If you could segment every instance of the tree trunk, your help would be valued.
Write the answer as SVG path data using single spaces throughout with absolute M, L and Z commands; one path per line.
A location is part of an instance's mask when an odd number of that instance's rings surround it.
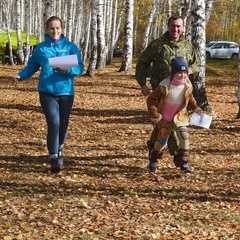
M 112 26 L 110 26 L 111 31 L 109 36 L 110 38 L 109 43 L 109 47 L 107 59 L 106 63 L 108 64 L 108 65 L 112 63 L 113 54 L 115 46 L 114 45 L 115 36 L 116 28 L 117 11 L 118 9 L 118 0 L 115 0 L 115 5 L 111 7 L 113 8 L 114 6 L 114 11 L 113 15 Z
M 206 6 L 205 10 L 206 16 L 206 25 L 210 17 L 212 11 L 212 7 L 213 3 L 214 0 L 206 0 Z
M 16 11 L 17 11 L 16 24 L 17 33 L 18 45 L 18 62 L 19 64 L 23 64 L 24 60 L 23 48 L 22 46 L 21 29 L 21 9 L 20 2 L 19 0 L 15 1 L 17 2 L 17 6 Z
M 96 7 L 97 7 L 97 29 L 98 27 L 97 34 L 97 39 L 98 37 L 97 46 L 98 49 L 97 53 L 98 55 L 96 68 L 100 70 L 106 69 L 105 68 L 106 64 L 105 39 L 105 28 L 104 21 L 103 0 L 98 0 L 97 3 L 98 3 Z
M 52 0 L 45 0 L 44 5 L 44 24 L 51 16 L 51 10 L 52 4 Z
M 149 15 L 147 24 L 146 25 L 144 36 L 143 38 L 142 51 L 145 50 L 148 44 L 150 35 L 150 31 L 153 24 L 153 21 L 156 9 L 156 0 L 153 0 L 152 7 Z
M 74 8 L 73 6 L 75 1 L 71 0 L 68 0 L 67 16 L 67 27 L 66 36 L 69 41 L 72 41 L 72 34 L 73 26 L 72 28 L 73 24 L 73 20 L 74 16 L 73 11 L 74 13 Z
M 126 0 L 126 14 L 124 39 L 124 49 L 122 63 L 121 67 L 119 71 L 124 71 L 131 72 L 132 70 L 132 66 L 133 42 L 133 16 L 134 4 L 134 0 Z
M 24 64 L 26 65 L 30 55 L 30 34 L 31 30 L 30 27 L 30 23 L 33 22 L 31 18 L 32 18 L 31 13 L 31 1 L 29 1 L 25 0 L 25 6 L 26 12 L 25 16 L 26 24 L 26 43 L 23 43 L 24 47 L 25 47 L 24 58 Z
M 86 75 L 87 76 L 93 77 L 94 75 L 95 70 L 96 66 L 97 58 L 97 14 L 96 1 L 98 0 L 91 0 L 91 53 L 89 65 L 87 70 Z
M 238 111 L 237 118 L 240 118 L 240 47 L 239 47 L 238 62 L 238 90 L 237 94 L 238 98 L 238 104 L 239 110 Z
M 206 63 L 205 48 L 206 39 L 205 30 L 206 25 L 205 18 L 205 0 L 193 0 L 192 9 L 192 15 L 193 13 L 192 22 L 192 42 L 196 50 L 199 60 L 200 72 L 198 76 L 192 81 L 194 89 L 193 94 L 197 102 L 198 106 L 199 106 L 204 110 L 210 112 L 211 112 L 211 108 L 209 106 L 206 94 L 205 83 L 205 67 Z

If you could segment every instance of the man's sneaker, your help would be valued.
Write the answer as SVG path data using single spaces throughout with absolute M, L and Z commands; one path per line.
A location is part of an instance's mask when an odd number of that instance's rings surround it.
M 56 173 L 60 172 L 60 166 L 58 162 L 58 158 L 56 157 L 51 159 L 50 158 L 51 167 L 50 171 L 52 172 L 50 173 Z
M 190 172 L 191 172 L 191 170 L 188 164 L 188 162 L 184 162 L 180 169 L 181 169 L 181 171 L 185 173 Z
M 180 167 L 182 165 L 182 161 L 181 160 L 178 156 L 179 155 L 174 155 L 173 161 L 176 167 Z
M 58 153 L 58 163 L 61 167 L 62 166 L 64 165 L 64 159 L 62 149 L 60 149 Z

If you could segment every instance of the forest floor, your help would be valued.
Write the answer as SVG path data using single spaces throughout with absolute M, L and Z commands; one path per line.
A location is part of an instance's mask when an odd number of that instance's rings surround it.
M 121 59 L 114 59 L 114 63 L 103 72 L 96 71 L 94 78 L 82 76 L 76 78 L 75 85 L 76 94 L 70 122 L 68 138 L 64 147 L 65 165 L 59 174 L 50 174 L 46 145 L 46 123 L 39 104 L 37 89 L 37 75 L 26 81 L 19 83 L 11 83 L 11 76 L 19 71 L 23 66 L 0 66 L 0 188 L 0 207 L 1 211 L 0 224 L 0 239 L 9 240 L 18 239 L 70 239 L 93 240 L 134 239 L 139 240 L 192 239 L 227 240 L 240 238 L 240 119 L 236 119 L 238 108 L 236 93 L 238 74 L 237 64 L 233 69 L 231 61 L 221 61 L 213 60 L 208 62 L 206 78 L 206 90 L 209 104 L 213 110 L 213 120 L 210 129 L 189 126 L 191 142 L 192 173 L 184 174 L 175 168 L 169 153 L 158 163 L 159 171 L 155 174 L 150 174 L 147 169 L 148 159 L 146 144 L 152 129 L 146 109 L 146 100 L 134 78 L 134 73 L 117 72 L 121 64 Z

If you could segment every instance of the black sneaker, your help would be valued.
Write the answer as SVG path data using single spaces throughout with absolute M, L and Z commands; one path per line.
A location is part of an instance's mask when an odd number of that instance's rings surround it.
M 191 172 L 191 170 L 188 164 L 188 162 L 184 162 L 180 169 L 181 169 L 181 171 L 185 173 L 190 172 Z
M 64 165 L 64 159 L 62 149 L 60 149 L 58 153 L 58 163 L 61 167 L 62 166 Z
M 50 158 L 51 167 L 50 171 L 52 172 L 50 173 L 56 173 L 60 172 L 60 166 L 58 162 L 58 158 L 56 157 L 51 159 Z

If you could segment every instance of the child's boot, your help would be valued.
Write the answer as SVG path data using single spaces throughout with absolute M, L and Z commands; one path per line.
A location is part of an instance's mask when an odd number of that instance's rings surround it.
M 149 140 L 148 142 L 147 140 L 147 145 L 149 153 L 149 159 L 150 157 L 150 156 L 154 148 L 154 144 Z M 163 151 L 158 152 L 157 156 L 158 154 L 157 158 L 159 159 L 162 159 L 165 151 L 165 149 L 161 150 Z
M 178 151 L 177 158 L 178 156 L 177 161 L 175 165 L 177 164 L 180 165 L 180 168 L 182 172 L 191 172 L 191 170 L 188 163 L 190 161 L 189 150 L 183 149 L 179 149 Z

